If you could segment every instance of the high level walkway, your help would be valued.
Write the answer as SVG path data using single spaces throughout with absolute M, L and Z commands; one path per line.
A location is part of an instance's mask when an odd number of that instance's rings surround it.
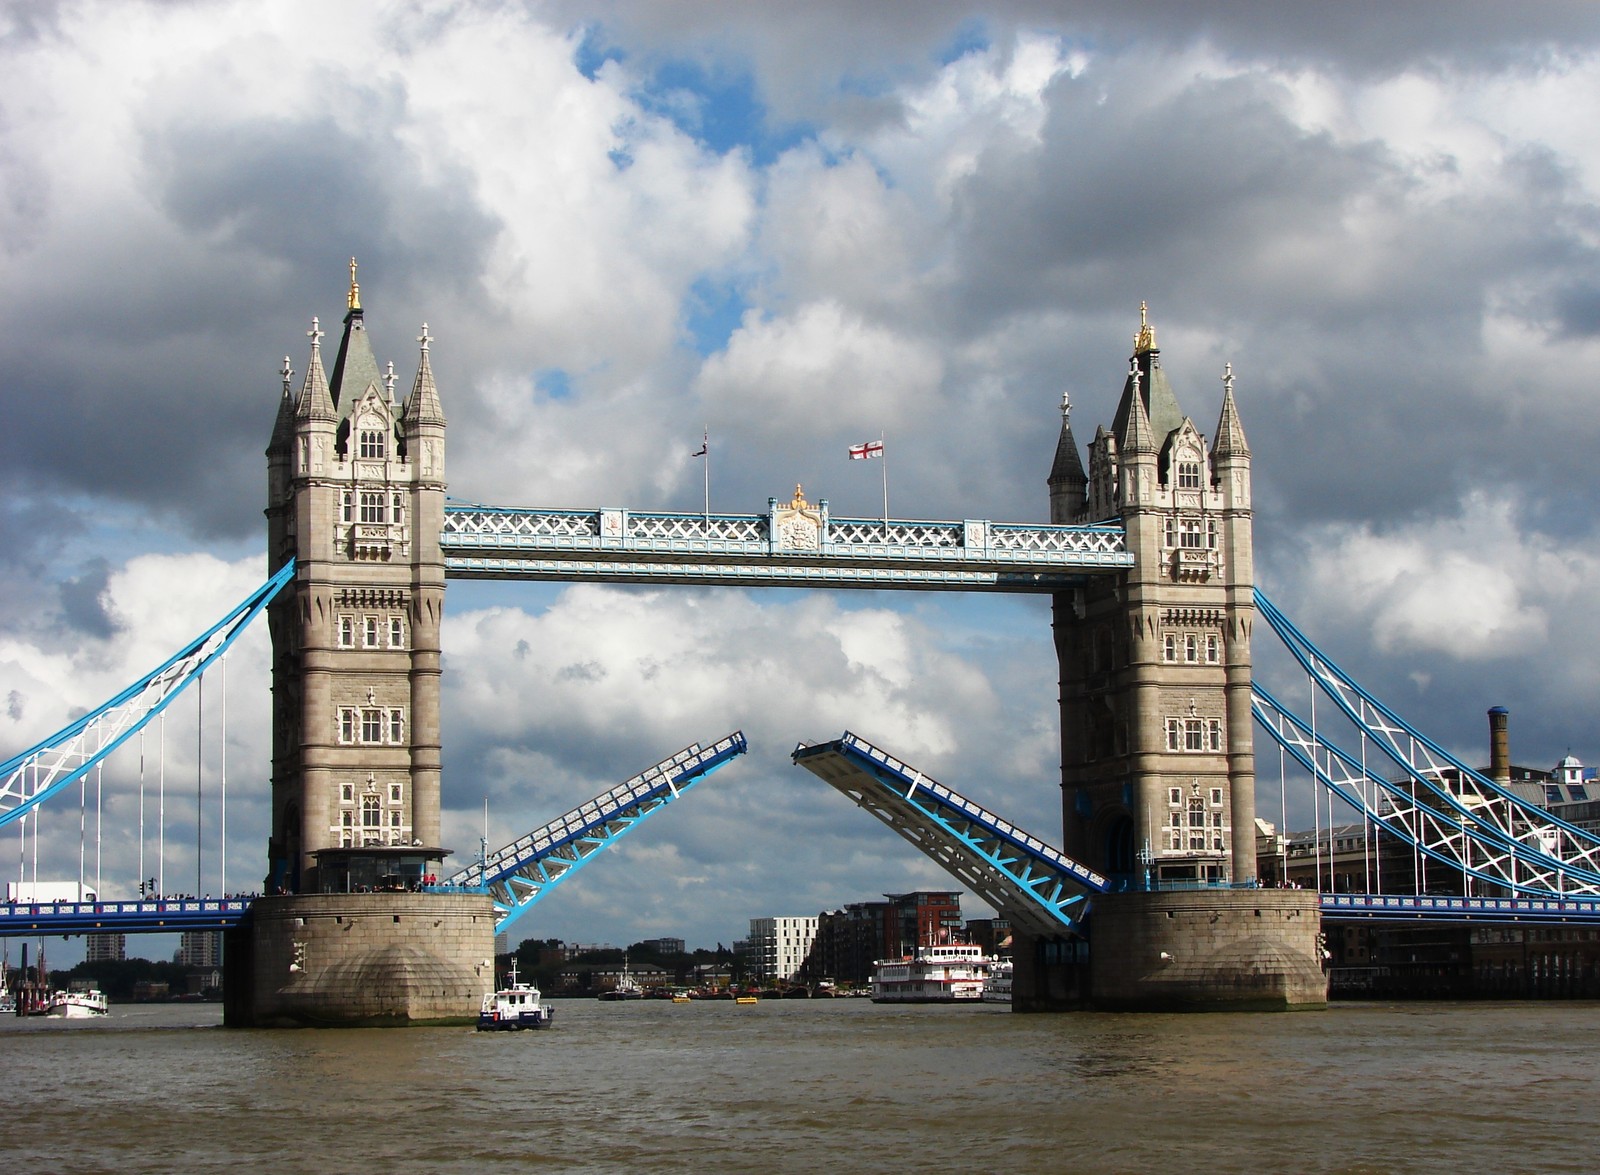
M 761 586 L 887 588 L 1048 593 L 1082 584 L 1086 575 L 1120 571 L 1134 564 L 1121 527 L 1006 524 L 984 520 L 938 521 L 831 519 L 825 502 L 814 505 L 798 498 L 785 505 L 772 500 L 766 514 L 661 513 L 613 509 L 581 510 L 517 509 L 447 503 L 441 545 L 449 578 L 473 578 Z

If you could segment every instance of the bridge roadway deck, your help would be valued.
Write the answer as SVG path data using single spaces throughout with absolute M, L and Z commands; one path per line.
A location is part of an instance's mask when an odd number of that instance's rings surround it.
M 1552 897 L 1481 898 L 1452 896 L 1326 893 L 1319 896 L 1323 919 L 1371 921 L 1445 921 L 1484 924 L 1529 923 L 1562 923 L 1600 925 L 1600 900 L 1592 898 Z
M 23 937 L 38 934 L 115 933 L 166 933 L 227 929 L 237 924 L 248 910 L 253 897 L 234 897 L 219 899 L 159 899 L 131 901 L 0 903 L 0 937 Z
M 942 521 L 833 519 L 824 503 L 779 505 L 774 499 L 764 515 L 641 512 L 608 508 L 585 510 L 515 509 L 447 504 L 441 543 L 448 577 L 757 586 L 885 588 L 1045 593 L 1081 585 L 1087 575 L 1117 572 L 1134 564 L 1121 526 L 1012 525 L 984 520 Z

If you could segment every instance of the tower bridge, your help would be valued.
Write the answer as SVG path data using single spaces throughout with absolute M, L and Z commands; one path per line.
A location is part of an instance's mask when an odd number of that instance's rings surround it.
M 0 934 L 228 926 L 230 1023 L 419 1023 L 469 1016 L 492 981 L 493 936 L 616 839 L 745 750 L 742 732 L 688 747 L 477 862 L 449 867 L 440 835 L 440 629 L 447 578 L 1048 593 L 1060 676 L 1062 834 L 1058 847 L 855 734 L 796 748 L 794 760 L 911 842 L 1012 920 L 1019 934 L 1014 999 L 1020 1008 L 1296 1008 L 1323 1004 L 1321 917 L 1600 924 L 1600 838 L 1558 820 L 1452 758 L 1363 691 L 1254 588 L 1250 456 L 1227 369 L 1218 424 L 1208 437 L 1179 407 L 1144 309 L 1112 425 L 1096 428 L 1085 465 L 1064 398 L 1049 486 L 1049 524 L 837 518 L 801 490 L 755 514 L 501 508 L 446 499 L 444 412 L 423 327 L 415 379 L 403 401 L 371 350 L 353 264 L 342 334 L 330 377 L 314 319 L 306 374 L 296 389 L 287 359 L 268 452 L 268 583 L 159 669 L 56 735 L 0 765 L 0 828 L 25 819 L 99 764 L 207 670 L 243 626 L 264 609 L 272 637 L 271 829 L 264 896 L 251 901 L 146 899 L 0 906 Z M 1460 873 L 1463 894 L 1339 894 L 1258 887 L 1254 732 L 1258 725 L 1321 788 L 1360 813 L 1369 827 Z M 1363 742 L 1359 759 L 1252 681 L 1251 639 L 1262 616 Z M 1388 756 L 1392 778 L 1379 778 L 1365 764 L 1368 741 Z

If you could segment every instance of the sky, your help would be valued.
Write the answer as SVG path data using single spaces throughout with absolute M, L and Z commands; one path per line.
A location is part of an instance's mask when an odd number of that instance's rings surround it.
M 799 485 L 841 517 L 881 511 L 880 466 L 845 460 L 849 444 L 884 436 L 891 514 L 1041 523 L 1064 392 L 1081 440 L 1112 418 L 1144 301 L 1181 405 L 1204 433 L 1215 429 L 1226 362 L 1253 457 L 1258 585 L 1324 649 L 1416 725 L 1474 764 L 1486 760 L 1488 707 L 1510 708 L 1513 761 L 1546 769 L 1567 752 L 1600 764 L 1595 452 L 1600 436 L 1600 7 L 1579 2 L 1317 5 L 933 0 L 728 6 L 700 1 L 365 3 L 0 2 L 0 689 L 0 752 L 20 751 L 154 667 L 265 579 L 265 458 L 285 361 L 304 372 L 312 316 L 336 329 L 354 255 L 373 347 L 409 387 L 423 322 L 448 427 L 450 495 L 502 506 L 699 510 L 705 469 L 689 456 L 709 434 L 711 508 L 753 514 Z M 752 752 L 653 817 L 515 924 L 511 935 L 619 944 L 665 935 L 712 947 L 745 935 L 749 917 L 806 914 L 953 880 L 790 760 L 793 747 L 854 731 L 1027 828 L 1058 835 L 1056 676 L 1045 601 L 1020 597 L 451 583 L 444 634 L 444 831 L 460 859 L 516 837 L 689 743 L 744 729 Z M 266 867 L 267 645 L 260 629 L 230 655 L 227 684 L 207 679 L 206 715 L 226 704 L 227 875 L 214 837 L 196 870 L 194 802 L 220 826 L 224 734 L 199 732 L 187 701 L 146 742 L 142 837 L 137 754 L 119 755 L 102 777 L 101 892 L 115 896 L 161 868 L 171 889 L 254 889 Z M 42 829 L 40 879 L 77 878 L 79 812 L 59 802 Z M 1275 764 L 1261 764 L 1260 814 L 1280 819 Z M 1288 693 L 1293 684 L 1257 630 L 1259 672 Z M 13 879 L 33 849 L 0 842 L 0 878 Z M 163 764 L 168 840 L 155 830 Z

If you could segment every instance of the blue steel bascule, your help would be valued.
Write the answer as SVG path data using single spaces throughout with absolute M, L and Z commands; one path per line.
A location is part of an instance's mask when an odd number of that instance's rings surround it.
M 684 750 L 434 884 L 447 851 L 438 845 L 438 632 L 446 577 L 1033 592 L 1052 595 L 1061 680 L 1065 853 L 854 734 L 796 748 L 794 760 L 919 848 L 1012 921 L 1023 937 L 1015 989 L 1017 1006 L 1296 1007 L 1326 998 L 1315 955 L 1317 915 L 1600 923 L 1600 840 L 1520 799 L 1418 734 L 1317 650 L 1251 583 L 1249 457 L 1227 376 L 1218 430 L 1210 443 L 1178 409 L 1147 322 L 1142 322 L 1113 428 L 1096 431 L 1086 474 L 1065 410 L 1050 482 L 1052 524 L 839 519 L 800 492 L 758 515 L 511 509 L 445 501 L 444 418 L 429 366 L 426 327 L 413 391 L 401 404 L 371 355 L 353 269 L 345 331 L 331 380 L 323 375 L 316 324 L 305 383 L 295 394 L 287 371 L 269 455 L 269 582 L 163 666 L 0 770 L 0 827 L 22 820 L 101 763 L 206 670 L 257 613 L 270 610 L 274 647 L 274 816 L 268 885 L 292 891 L 251 902 L 101 902 L 0 906 L 0 935 L 114 929 L 142 931 L 243 925 L 229 938 L 230 1023 L 407 1023 L 469 1016 L 488 986 L 492 936 L 639 823 L 747 749 L 742 732 Z M 1459 870 L 1464 895 L 1306 894 L 1254 889 L 1252 719 L 1318 783 L 1398 841 Z M 1300 718 L 1251 677 L 1249 641 L 1259 614 L 1362 742 L 1358 754 L 1339 747 L 1316 717 Z M 1393 769 L 1372 772 L 1368 749 Z

